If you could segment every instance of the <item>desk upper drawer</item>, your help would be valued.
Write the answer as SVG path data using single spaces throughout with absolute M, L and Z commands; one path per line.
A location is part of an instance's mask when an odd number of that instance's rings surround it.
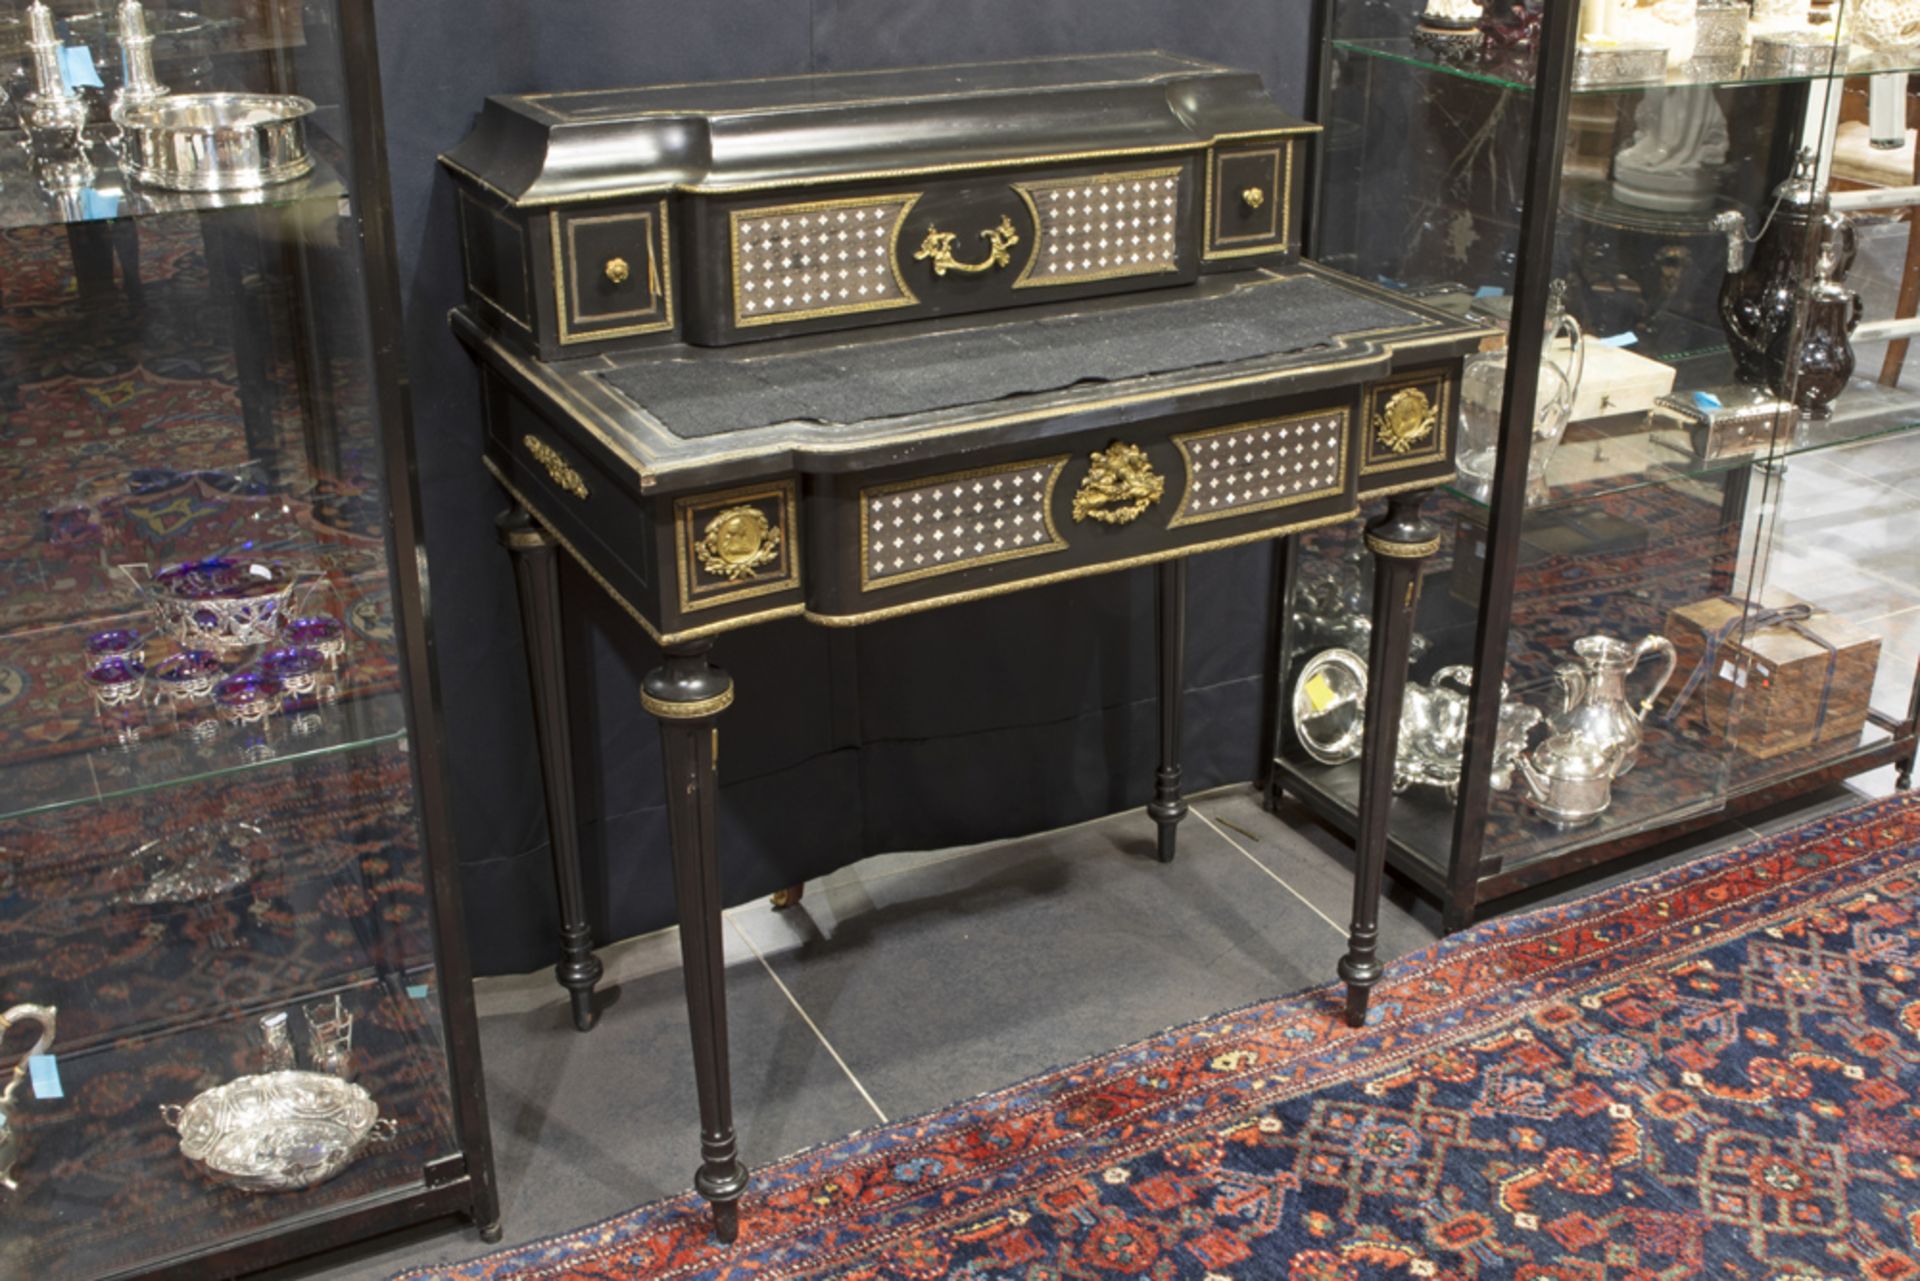
M 1184 151 L 1000 168 L 745 194 L 686 193 L 593 201 L 538 210 L 513 207 L 468 184 L 459 191 L 460 230 L 469 307 L 498 330 L 553 360 L 620 348 L 683 342 L 712 346 L 1193 284 L 1203 271 L 1274 265 L 1291 254 L 1296 140 L 1283 135 Z

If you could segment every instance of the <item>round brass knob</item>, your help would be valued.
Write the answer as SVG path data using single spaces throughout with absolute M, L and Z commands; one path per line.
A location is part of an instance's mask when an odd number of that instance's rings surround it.
M 631 276 L 630 266 L 624 258 L 616 256 L 607 261 L 604 268 L 605 277 L 613 284 L 617 286 L 625 283 Z
M 1266 201 L 1266 192 L 1261 187 L 1248 187 L 1241 192 L 1242 201 L 1251 209 L 1258 210 L 1263 207 Z

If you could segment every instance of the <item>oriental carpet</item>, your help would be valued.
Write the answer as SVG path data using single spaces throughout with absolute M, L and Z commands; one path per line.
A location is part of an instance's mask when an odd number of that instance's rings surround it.
M 1669 1278 L 1909 1278 L 1920 1272 L 1920 804 L 1908 795 L 1871 803 L 1571 904 L 1481 924 L 1391 966 L 1363 1031 L 1343 1027 L 1336 988 L 1246 1007 L 934 1113 L 835 1141 L 755 1172 L 734 1248 L 713 1244 L 702 1202 L 686 1194 L 532 1246 L 406 1275 L 415 1281 L 653 1281 L 668 1278 L 1142 1278 L 1218 1281 L 1484 1281 L 1664 1281 Z

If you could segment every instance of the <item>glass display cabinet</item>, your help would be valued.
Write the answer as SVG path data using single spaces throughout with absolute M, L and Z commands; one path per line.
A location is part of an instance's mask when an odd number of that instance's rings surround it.
M 1910 782 L 1920 674 L 1920 562 L 1908 547 L 1920 481 L 1920 397 L 1898 387 L 1898 364 L 1847 348 L 1861 309 L 1851 280 L 1868 228 L 1829 206 L 1828 173 L 1844 81 L 1870 71 L 1900 99 L 1920 49 L 1897 47 L 1880 8 L 1852 15 L 1841 4 L 1515 5 L 1444 0 L 1332 0 L 1320 58 L 1322 144 L 1309 227 L 1309 256 L 1354 274 L 1505 325 L 1508 339 L 1469 361 L 1451 423 L 1459 433 L 1459 476 L 1430 506 L 1447 533 L 1423 580 L 1409 710 L 1402 716 L 1390 858 L 1395 869 L 1441 901 L 1448 929 L 1462 926 L 1487 902 L 1815 786 L 1887 766 Z M 1367 675 L 1339 653 L 1365 653 L 1367 565 L 1358 522 L 1300 538 L 1286 561 L 1278 734 L 1270 786 L 1351 833 L 1358 779 L 1340 733 Z
M 435 1216 L 497 1220 L 472 994 L 440 773 L 398 334 L 399 321 L 370 3 L 286 0 L 77 5 L 64 0 L 0 11 L 0 707 L 0 1114 L 0 1276 L 51 1278 L 232 1275 Z

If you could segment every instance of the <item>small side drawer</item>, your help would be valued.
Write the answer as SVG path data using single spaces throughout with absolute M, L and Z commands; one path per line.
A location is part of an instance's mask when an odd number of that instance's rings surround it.
M 1213 260 L 1285 251 L 1291 236 L 1293 141 L 1289 136 L 1218 146 L 1209 153 L 1204 258 Z
M 673 329 L 670 231 L 665 200 L 642 206 L 571 213 L 557 211 L 550 216 L 558 338 L 561 344 L 583 343 Z

